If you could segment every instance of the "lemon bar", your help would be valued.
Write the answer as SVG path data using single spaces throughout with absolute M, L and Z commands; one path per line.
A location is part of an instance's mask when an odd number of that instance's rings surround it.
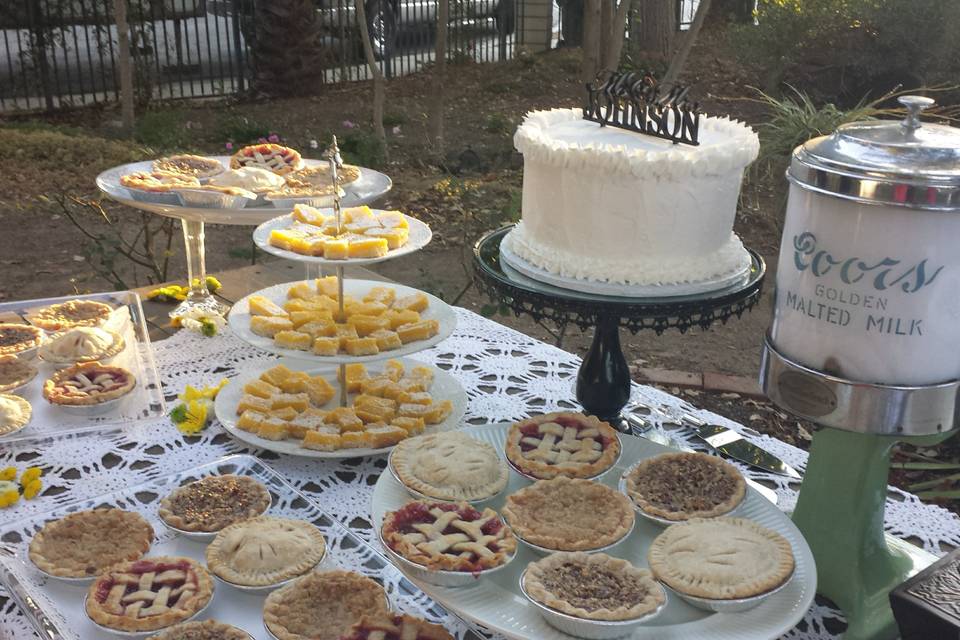
M 418 312 L 411 310 L 400 310 L 392 309 L 384 315 L 390 320 L 390 329 L 394 330 L 401 325 L 415 323 L 420 321 L 420 315 Z
M 305 235 L 302 231 L 291 229 L 275 229 L 271 231 L 268 240 L 269 244 L 276 247 L 284 250 L 293 251 L 297 241 L 301 240 Z
M 348 240 L 344 238 L 331 238 L 326 241 L 324 249 L 324 258 L 331 260 L 344 260 L 350 257 L 349 252 L 350 245 Z
M 350 258 L 376 258 L 386 256 L 389 250 L 389 245 L 387 239 L 383 238 L 369 237 L 355 239 L 350 241 L 348 247 L 348 254 Z
M 287 406 L 279 409 L 269 411 L 267 417 L 277 418 L 286 421 L 291 420 L 297 417 L 298 411 L 292 407 Z
M 410 404 L 431 405 L 434 401 L 428 392 L 403 392 L 396 401 L 401 404 Z
M 243 392 L 250 395 L 262 398 L 268 398 L 277 393 L 281 393 L 281 389 L 261 379 L 252 380 L 243 386 Z
M 341 448 L 369 448 L 371 445 L 370 437 L 365 430 L 360 430 L 341 433 Z
M 314 321 L 306 323 L 297 329 L 300 332 L 309 334 L 312 338 L 321 337 L 330 337 L 334 335 L 336 331 L 335 324 L 332 320 L 324 320 L 322 321 Z
M 401 441 L 408 437 L 408 432 L 401 427 L 393 425 L 384 425 L 380 426 L 369 426 L 366 431 L 370 439 L 372 448 L 381 448 L 395 445 Z
M 347 323 L 353 325 L 357 332 L 358 336 L 365 337 L 377 331 L 386 330 L 389 326 L 389 319 L 372 315 L 356 314 L 348 318 Z
M 251 317 L 250 322 L 250 330 L 258 336 L 272 338 L 277 333 L 283 331 L 288 331 L 293 329 L 293 324 L 287 317 L 256 315 Z
M 261 422 L 267 418 L 265 414 L 258 411 L 250 410 L 245 410 L 240 416 L 237 421 L 237 427 L 242 430 L 250 432 L 256 433 Z
M 360 391 L 362 382 L 369 376 L 366 367 L 360 363 L 352 363 L 345 366 L 345 373 L 347 389 L 349 393 L 356 393 Z M 337 379 L 342 383 L 341 371 L 338 367 L 337 375 Z
M 338 284 L 336 276 L 328 276 L 316 279 L 316 289 L 319 294 L 330 297 L 334 299 L 338 298 L 339 294 Z
M 349 324 L 337 324 L 335 337 L 339 339 L 339 345 L 341 349 L 346 349 L 346 340 L 360 338 L 354 326 Z
M 404 345 L 411 342 L 429 339 L 434 336 L 439 332 L 439 322 L 436 320 L 422 320 L 419 322 L 398 326 L 396 331 Z
M 363 302 L 376 302 L 384 305 L 388 307 L 392 304 L 396 297 L 395 291 L 393 288 L 384 286 L 374 286 L 363 298 Z
M 282 393 L 274 396 L 270 399 L 271 409 L 275 410 L 289 407 L 299 412 L 306 410 L 310 405 L 309 396 L 305 393 L 300 393 L 292 394 Z
M 427 413 L 423 416 L 426 423 L 431 425 L 443 422 L 452 413 L 453 407 L 451 400 L 446 400 L 429 406 Z
M 377 216 L 378 221 L 383 227 L 390 228 L 395 228 L 408 229 L 409 225 L 405 215 L 399 211 L 392 210 L 380 212 Z
M 300 282 L 293 285 L 288 289 L 287 294 L 288 299 L 302 298 L 300 299 L 310 300 L 316 296 L 314 288 L 308 282 Z
M 306 391 L 311 402 L 315 405 L 320 406 L 324 405 L 332 399 L 335 394 L 335 389 L 323 376 L 312 376 L 307 384 Z
M 261 398 L 247 394 L 241 396 L 236 412 L 239 416 L 250 410 L 266 414 L 272 408 L 272 400 Z
M 402 341 L 397 333 L 388 329 L 379 329 L 369 333 L 369 337 L 376 340 L 378 348 L 382 351 L 387 351 L 399 348 L 402 346 Z
M 315 430 L 308 430 L 304 436 L 301 446 L 308 449 L 323 451 L 333 451 L 341 448 L 341 437 L 339 431 L 336 427 L 321 427 Z
M 283 364 L 278 364 L 271 368 L 261 374 L 260 378 L 265 381 L 275 386 L 279 387 L 282 381 L 284 380 L 294 373 L 293 371 Z
M 429 302 L 425 293 L 421 292 L 418 292 L 396 299 L 393 304 L 393 308 L 399 310 L 412 310 L 421 313 L 428 308 Z
M 286 317 L 288 314 L 281 306 L 265 297 L 260 295 L 255 295 L 248 300 L 251 315 L 258 315 Z
M 345 350 L 349 355 L 356 356 L 360 356 L 377 355 L 379 352 L 379 348 L 375 339 L 369 337 L 359 338 L 348 338 L 345 342 Z
M 406 244 L 409 238 L 409 230 L 400 228 L 384 228 L 371 228 L 364 231 L 367 237 L 382 239 L 387 243 L 388 250 L 394 250 L 399 248 Z
M 409 378 L 420 380 L 428 388 L 432 385 L 434 377 L 434 371 L 431 367 L 420 365 L 412 368 L 408 375 Z
M 384 367 L 384 375 L 392 380 L 396 382 L 404 375 L 405 367 L 399 360 L 393 359 L 386 360 Z
M 313 338 L 310 334 L 297 331 L 290 330 L 288 331 L 279 331 L 274 336 L 274 342 L 276 346 L 284 348 L 307 351 L 312 347 Z
M 430 406 L 417 404 L 400 404 L 397 409 L 396 415 L 402 417 L 421 418 L 427 423 L 429 423 L 426 418 L 427 414 L 430 409 Z
M 257 436 L 270 440 L 278 441 L 286 439 L 288 434 L 286 421 L 276 418 L 270 417 L 260 423 L 257 432 Z
M 325 423 L 329 425 L 335 425 L 339 427 L 342 432 L 362 430 L 364 424 L 351 407 L 339 407 L 329 412 L 325 418 Z
M 326 356 L 335 356 L 339 351 L 340 339 L 337 337 L 318 337 L 313 340 L 312 351 L 315 355 Z
M 392 382 L 392 381 L 382 389 L 381 397 L 395 401 L 406 391 L 398 382 Z
M 278 385 L 282 393 L 292 394 L 304 392 L 311 377 L 306 373 L 301 371 L 296 371 L 282 381 Z
M 395 417 L 390 424 L 403 428 L 407 432 L 408 436 L 413 436 L 422 433 L 425 429 L 425 422 L 422 418 L 412 417 Z
M 288 437 L 302 440 L 306 435 L 307 431 L 315 430 L 324 426 L 323 417 L 306 415 L 301 414 L 288 421 Z
M 362 394 L 374 396 L 381 396 L 385 386 L 392 383 L 391 379 L 381 376 L 369 378 L 362 381 L 360 390 Z
M 378 416 L 387 423 L 394 418 L 396 414 L 396 403 L 390 399 L 364 395 L 360 395 L 355 398 L 354 403 L 355 408 Z
M 296 204 L 292 213 L 293 219 L 306 224 L 317 226 L 323 226 L 329 220 L 330 216 L 325 215 L 322 211 L 312 206 L 301 204 Z

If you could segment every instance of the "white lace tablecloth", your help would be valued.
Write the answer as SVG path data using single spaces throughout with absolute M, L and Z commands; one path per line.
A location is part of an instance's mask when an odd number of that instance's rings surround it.
M 384 458 L 319 461 L 252 450 L 236 442 L 215 423 L 199 437 L 183 438 L 168 420 L 162 419 L 103 434 L 67 437 L 55 440 L 12 443 L 0 449 L 0 467 L 37 465 L 45 468 L 44 482 L 48 494 L 0 511 L 0 523 L 10 523 L 26 516 L 42 513 L 71 502 L 99 495 L 208 462 L 228 454 L 244 452 L 257 454 L 300 490 L 313 497 L 331 515 L 369 539 L 370 502 L 374 483 L 384 466 Z M 458 327 L 455 334 L 441 344 L 413 357 L 446 369 L 459 378 L 469 395 L 466 420 L 473 424 L 514 421 L 532 414 L 577 408 L 573 388 L 580 360 L 575 356 L 465 310 L 458 309 Z M 188 385 L 210 384 L 249 368 L 264 365 L 275 357 L 250 347 L 228 333 L 212 339 L 184 331 L 154 346 L 168 401 Z M 892 488 L 885 517 L 888 532 L 920 542 L 930 553 L 941 554 L 941 545 L 960 546 L 960 518 L 941 508 L 921 503 L 916 497 Z M 826 604 L 817 603 L 786 639 L 834 638 L 843 626 L 841 613 Z M 701 417 L 736 429 L 800 470 L 805 467 L 807 453 L 709 412 L 699 411 Z M 650 387 L 633 385 L 633 398 L 673 416 L 693 410 L 685 401 Z M 775 485 L 781 508 L 789 511 L 795 504 L 798 486 L 788 484 L 784 478 L 741 467 L 746 476 Z M 36 638 L 24 615 L 6 597 L 2 615 L 3 628 L 14 638 Z M 443 621 L 458 639 L 474 637 L 469 625 L 452 617 Z M 672 431 L 674 438 L 686 442 L 683 432 Z

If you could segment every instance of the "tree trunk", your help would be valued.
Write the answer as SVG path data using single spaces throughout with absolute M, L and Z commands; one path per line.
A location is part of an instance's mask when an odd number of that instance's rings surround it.
M 446 78 L 447 41 L 449 17 L 449 0 L 438 0 L 438 12 L 433 79 L 430 123 L 431 135 L 437 157 L 442 157 L 444 149 L 444 112 L 445 100 L 444 85 Z
M 710 9 L 711 0 L 701 0 L 690 28 L 686 33 L 680 48 L 671 61 L 668 69 L 662 81 L 665 84 L 675 84 L 686 63 L 686 61 Z
M 640 35 L 639 50 L 643 52 L 647 58 L 666 63 L 670 58 L 672 52 L 675 34 L 677 29 L 676 20 L 676 0 L 639 0 L 640 24 Z
M 607 33 L 602 53 L 602 66 L 604 69 L 615 70 L 619 67 L 625 37 L 627 17 L 632 6 L 634 0 L 620 0 L 620 3 L 615 12 L 610 29 Z
M 127 17 L 127 5 L 126 0 L 114 0 L 114 11 L 118 37 L 117 41 L 118 47 L 118 69 L 120 85 L 121 109 L 122 126 L 127 135 L 132 135 L 134 127 L 134 95 L 133 68 L 130 47 L 130 32 Z
M 594 81 L 600 69 L 601 14 L 601 0 L 585 0 L 584 5 L 583 35 L 581 75 L 582 81 L 586 83 Z
M 385 97 L 385 79 L 376 61 L 369 35 L 365 10 L 364 0 L 354 0 L 359 30 L 367 65 L 372 76 L 374 93 L 373 100 L 373 121 L 375 133 L 382 145 L 385 159 L 389 158 L 383 121 Z

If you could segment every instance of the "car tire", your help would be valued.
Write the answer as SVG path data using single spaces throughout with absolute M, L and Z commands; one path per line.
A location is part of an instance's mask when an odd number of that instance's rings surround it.
M 514 33 L 516 25 L 516 10 L 515 0 L 500 0 L 498 3 L 494 13 L 495 22 L 498 34 L 503 35 L 509 35 Z
M 395 50 L 397 34 L 397 24 L 395 11 L 389 0 L 370 0 L 366 6 L 367 27 L 375 58 L 381 61 L 392 56 Z

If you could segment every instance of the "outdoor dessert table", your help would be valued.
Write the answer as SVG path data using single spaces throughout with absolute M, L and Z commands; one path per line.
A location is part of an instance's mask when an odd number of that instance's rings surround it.
M 325 511 L 370 541 L 370 510 L 375 478 L 383 471 L 386 457 L 321 461 L 266 453 L 245 447 L 227 435 L 215 422 L 198 437 L 183 437 L 166 418 L 160 418 L 119 431 L 51 440 L 18 442 L 0 447 L 0 466 L 43 466 L 45 495 L 0 511 L 0 524 L 10 523 L 78 501 L 180 471 L 235 453 L 254 453 L 306 495 L 315 498 Z M 573 400 L 573 388 L 580 358 L 459 308 L 456 333 L 435 347 L 412 356 L 450 371 L 469 392 L 466 420 L 471 425 L 510 421 L 546 411 L 579 409 Z M 211 339 L 183 330 L 155 344 L 156 357 L 169 401 L 187 385 L 210 384 L 271 360 L 275 357 L 251 347 L 228 332 Z M 960 519 L 942 508 L 921 503 L 916 497 L 892 488 L 887 509 L 887 531 L 909 540 L 938 555 L 944 547 L 960 545 Z M 843 630 L 839 612 L 825 604 L 816 603 L 786 638 L 834 638 Z M 699 417 L 732 427 L 799 469 L 805 468 L 805 452 L 708 412 L 699 411 Z M 659 408 L 669 416 L 693 410 L 684 400 L 649 387 L 633 384 L 632 398 Z M 24 638 L 36 637 L 28 621 L 4 592 L 0 618 L 6 637 Z M 747 476 L 776 489 L 781 509 L 793 509 L 798 487 L 785 478 L 740 467 Z M 450 616 L 442 620 L 458 639 L 475 638 L 476 628 Z M 436 619 L 435 609 L 425 595 L 409 604 L 417 614 Z M 675 430 L 671 435 L 696 449 L 698 443 Z

